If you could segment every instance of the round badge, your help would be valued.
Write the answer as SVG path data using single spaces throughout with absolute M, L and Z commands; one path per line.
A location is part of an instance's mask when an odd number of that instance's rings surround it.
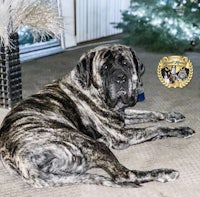
M 191 80 L 193 75 L 193 66 L 191 62 L 188 57 L 178 56 L 167 56 L 169 57 L 164 57 L 160 60 L 157 71 L 158 77 L 162 84 L 169 88 L 173 87 L 174 88 L 178 88 L 176 87 L 182 88 L 186 86 Z

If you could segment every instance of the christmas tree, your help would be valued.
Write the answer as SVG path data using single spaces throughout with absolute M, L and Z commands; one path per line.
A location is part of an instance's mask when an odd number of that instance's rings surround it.
M 147 49 L 152 51 L 163 52 L 170 52 L 183 53 L 184 51 L 193 50 L 200 51 L 199 41 L 200 37 L 200 2 L 193 0 L 142 0 L 144 1 L 136 0 L 131 0 L 130 8 L 122 13 L 122 17 L 123 21 L 117 24 L 116 27 L 122 29 L 125 34 L 127 35 L 124 39 L 125 43 L 131 45 L 137 45 L 142 46 Z

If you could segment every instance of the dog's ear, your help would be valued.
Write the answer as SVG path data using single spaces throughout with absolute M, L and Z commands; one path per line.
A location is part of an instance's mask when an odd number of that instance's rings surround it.
M 95 52 L 88 52 L 88 53 L 84 55 L 81 57 L 79 62 L 76 67 L 77 75 L 78 79 L 82 86 L 87 88 L 91 85 L 92 79 L 92 75 L 93 73 L 92 69 L 93 59 L 95 55 Z
M 131 53 L 132 53 L 134 64 L 135 64 L 137 73 L 139 78 L 139 82 L 141 83 L 141 76 L 144 74 L 145 68 L 143 64 L 144 63 L 141 63 L 139 59 L 136 55 L 134 50 L 131 48 L 130 49 Z

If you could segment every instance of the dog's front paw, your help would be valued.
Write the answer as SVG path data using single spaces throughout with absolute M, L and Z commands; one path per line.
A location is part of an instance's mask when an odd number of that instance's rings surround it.
M 170 112 L 166 114 L 166 121 L 173 123 L 176 123 L 184 120 L 185 118 L 185 116 L 178 112 Z
M 184 138 L 188 138 L 194 135 L 195 133 L 195 131 L 189 127 L 178 127 L 177 130 L 177 136 L 176 137 Z
M 152 170 L 151 175 L 151 176 L 155 178 L 156 182 L 157 181 L 165 183 L 164 182 L 172 181 L 176 180 L 179 176 L 179 172 L 175 170 L 171 169 L 155 169 L 157 170 Z

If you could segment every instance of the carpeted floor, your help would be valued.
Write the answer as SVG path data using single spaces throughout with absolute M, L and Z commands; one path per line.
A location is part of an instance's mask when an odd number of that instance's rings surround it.
M 109 196 L 129 197 L 200 197 L 200 84 L 200 72 L 199 53 L 186 53 L 185 55 L 189 57 L 193 63 L 194 67 L 194 75 L 192 80 L 188 86 L 182 89 L 169 89 L 163 86 L 157 78 L 156 69 L 160 59 L 169 54 L 159 54 L 148 52 L 136 48 L 136 52 L 146 67 L 146 71 L 143 77 L 146 100 L 136 105 L 137 109 L 168 111 L 177 111 L 182 113 L 187 117 L 185 121 L 176 125 L 188 125 L 197 131 L 193 138 L 185 139 L 170 138 L 141 144 L 119 151 L 113 151 L 118 158 L 120 162 L 124 164 L 128 168 L 140 170 L 145 170 L 157 168 L 174 168 L 180 172 L 180 178 L 174 182 L 164 183 L 160 183 L 156 182 L 145 184 L 140 188 L 118 189 L 92 185 L 65 186 L 63 187 L 43 189 L 36 189 L 29 186 L 22 182 L 20 178 L 10 175 L 0 161 L 0 197 L 90 197 L 111 197 Z M 82 53 L 93 46 L 80 46 L 82 47 L 56 55 L 22 64 L 23 72 L 24 97 L 34 93 L 45 84 L 69 72 L 73 67 Z M 0 123 L 6 114 L 7 110 L 0 109 Z M 175 125 L 163 122 L 159 122 L 160 125 Z M 103 173 L 99 170 L 92 170 L 96 172 Z

